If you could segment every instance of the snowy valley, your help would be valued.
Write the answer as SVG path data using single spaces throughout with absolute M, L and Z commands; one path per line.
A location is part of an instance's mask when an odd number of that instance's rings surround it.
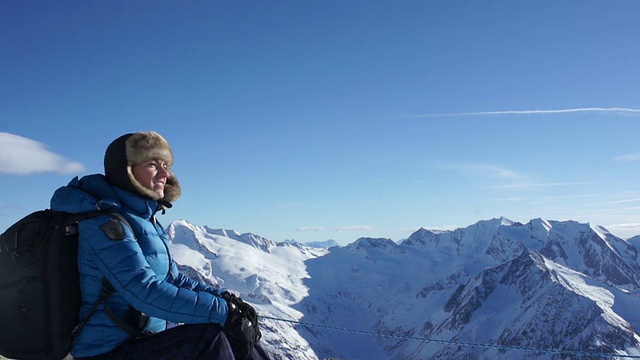
M 640 307 L 640 267 L 637 248 L 631 242 L 618 238 L 602 227 L 569 221 L 563 222 L 536 219 L 524 224 L 500 218 L 480 222 L 454 231 L 434 231 L 420 229 L 399 244 L 387 239 L 361 238 L 348 245 L 328 248 L 312 247 L 290 242 L 274 242 L 256 235 L 194 225 L 182 219 L 169 225 L 173 254 L 182 271 L 197 279 L 232 290 L 254 305 L 262 317 L 263 346 L 277 359 L 564 359 L 605 353 L 611 357 L 640 356 L 640 316 L 636 310 Z

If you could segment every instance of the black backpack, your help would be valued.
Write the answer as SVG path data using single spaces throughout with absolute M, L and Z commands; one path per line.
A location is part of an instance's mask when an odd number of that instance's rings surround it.
M 117 218 L 130 227 L 122 215 L 106 210 L 99 210 L 74 214 L 56 212 L 49 210 L 39 210 L 28 215 L 7 229 L 0 237 L 0 355 L 16 359 L 62 359 L 68 354 L 75 337 L 82 329 L 99 304 L 107 298 L 111 292 L 105 290 L 83 322 L 79 322 L 79 311 L 81 304 L 81 297 L 77 264 L 78 246 L 77 222 L 94 217 L 107 215 Z

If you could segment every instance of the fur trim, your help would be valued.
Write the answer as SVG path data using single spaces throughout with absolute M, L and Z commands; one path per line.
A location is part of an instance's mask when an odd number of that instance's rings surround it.
M 166 162 L 169 166 L 173 165 L 173 153 L 168 143 L 161 135 L 156 132 L 151 131 L 149 132 L 139 132 L 132 135 L 126 140 L 126 157 L 129 163 L 132 165 L 138 164 L 153 159 L 160 159 Z
M 164 160 L 168 166 L 173 165 L 174 158 L 173 153 L 168 143 L 161 135 L 156 132 L 150 131 L 123 135 L 110 144 L 105 154 L 105 174 L 109 182 L 124 189 L 154 200 L 162 200 L 157 193 L 143 186 L 137 181 L 133 175 L 132 166 L 154 159 Z M 178 180 L 170 169 L 165 186 L 163 200 L 170 202 L 176 201 L 181 196 L 181 189 Z
M 165 185 L 164 190 L 164 200 L 172 203 L 178 199 L 181 195 L 181 188 L 178 180 L 171 171 L 170 174 Z

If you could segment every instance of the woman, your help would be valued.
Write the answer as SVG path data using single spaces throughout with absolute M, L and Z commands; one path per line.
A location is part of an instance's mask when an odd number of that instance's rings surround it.
M 57 190 L 51 201 L 51 210 L 75 213 L 98 209 L 112 211 L 123 216 L 123 221 L 114 216 L 102 216 L 82 221 L 79 225 L 78 263 L 82 296 L 81 320 L 87 320 L 85 326 L 80 330 L 71 352 L 75 359 L 266 359 L 263 349 L 254 345 L 260 337 L 255 310 L 239 298 L 223 289 L 207 286 L 180 274 L 169 252 L 169 238 L 155 217 L 158 211 L 166 211 L 181 194 L 179 183 L 170 168 L 173 163 L 173 153 L 166 140 L 156 132 L 139 132 L 121 136 L 108 146 L 104 160 L 105 175 L 96 174 L 74 179 L 66 186 Z M 167 330 L 167 321 L 185 324 Z

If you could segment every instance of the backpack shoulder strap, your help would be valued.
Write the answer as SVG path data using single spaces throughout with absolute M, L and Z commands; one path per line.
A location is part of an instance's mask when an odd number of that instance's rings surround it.
M 77 213 L 64 213 L 53 211 L 50 212 L 55 213 L 65 214 L 65 227 L 79 222 L 85 220 L 99 216 L 110 216 L 117 219 L 121 221 L 132 231 L 132 227 L 126 218 L 122 214 L 112 210 L 97 210 L 99 209 L 90 211 Z
M 124 223 L 131 231 L 133 234 L 133 228 L 127 219 L 121 214 L 117 212 L 109 210 L 95 210 L 91 211 L 78 213 L 65 213 L 66 217 L 64 222 L 65 226 L 70 226 L 79 222 L 85 220 L 99 216 L 109 216 L 117 219 Z M 95 312 L 100 304 L 106 301 L 115 291 L 111 284 L 104 278 L 103 285 L 103 290 L 83 321 L 80 322 L 73 330 L 71 334 L 74 339 L 82 330 L 88 322 L 91 317 Z M 113 322 L 117 324 L 116 325 L 126 332 L 131 335 L 129 328 L 119 319 Z M 108 316 L 113 320 L 113 317 L 117 318 L 109 309 L 107 312 Z

